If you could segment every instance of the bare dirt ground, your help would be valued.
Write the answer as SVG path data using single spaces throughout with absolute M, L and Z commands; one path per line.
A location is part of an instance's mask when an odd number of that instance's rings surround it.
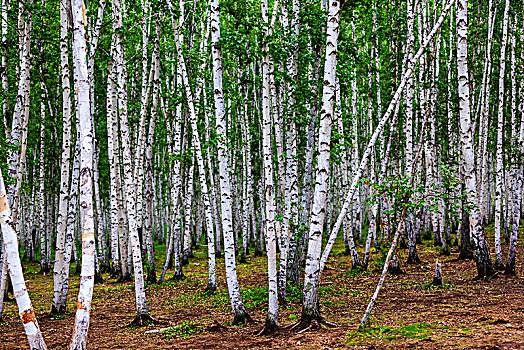
M 247 264 L 238 264 L 237 268 L 244 301 L 255 323 L 233 327 L 224 272 L 223 259 L 219 260 L 217 275 L 218 291 L 210 296 L 203 291 L 207 283 L 206 253 L 200 248 L 184 269 L 186 279 L 179 281 L 168 281 L 162 285 L 149 285 L 147 291 L 150 313 L 162 323 L 141 328 L 126 327 L 134 318 L 134 292 L 132 283 L 118 283 L 105 274 L 106 282 L 95 286 L 88 349 L 333 349 L 337 348 L 360 349 L 402 349 L 407 348 L 438 349 L 524 349 L 524 269 L 522 265 L 523 251 L 521 238 L 517 260 L 517 276 L 507 277 L 503 275 L 488 281 L 475 280 L 476 273 L 473 261 L 457 261 L 458 250 L 454 246 L 450 257 L 440 257 L 430 242 L 417 246 L 422 264 L 414 266 L 401 265 L 406 274 L 398 276 L 389 276 L 370 319 L 371 324 L 366 332 L 357 332 L 358 324 L 379 277 L 380 260 L 383 255 L 380 251 L 373 251 L 369 271 L 357 272 L 351 270 L 350 258 L 342 254 L 343 249 L 340 241 L 335 248 L 322 280 L 320 295 L 321 310 L 326 319 L 339 325 L 335 328 L 316 329 L 299 334 L 283 330 L 271 336 L 255 336 L 255 331 L 261 330 L 267 309 L 267 291 L 266 258 L 249 256 Z M 74 323 L 74 307 L 78 290 L 78 276 L 72 276 L 68 308 L 69 312 L 63 317 L 50 317 L 52 294 L 52 273 L 44 276 L 38 273 L 39 265 L 26 265 L 25 278 L 41 329 L 49 349 L 67 349 Z M 15 303 L 10 301 L 6 306 L 3 320 L 0 324 L 0 349 L 29 349 Z M 280 325 L 287 325 L 300 318 L 301 302 L 301 288 L 292 288 L 288 293 L 288 303 L 280 306 Z M 436 259 L 442 262 L 444 286 L 437 288 L 430 285 Z M 157 248 L 159 266 L 163 264 L 164 253 L 163 246 Z M 397 250 L 401 260 L 406 261 L 407 250 Z M 166 331 L 148 334 L 144 331 L 172 327 Z

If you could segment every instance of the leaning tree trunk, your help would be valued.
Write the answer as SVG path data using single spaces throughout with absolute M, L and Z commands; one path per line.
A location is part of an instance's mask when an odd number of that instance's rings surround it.
M 5 249 L 4 259 L 7 259 L 8 268 L 13 287 L 13 291 L 17 304 L 19 310 L 19 314 L 23 322 L 26 335 L 31 349 L 40 350 L 46 349 L 45 343 L 39 328 L 26 286 L 19 255 L 17 235 L 14 229 L 14 225 L 11 219 L 11 214 L 6 192 L 3 176 L 0 169 L 0 225 L 3 236 L 3 242 Z
M 157 114 L 157 110 L 159 97 L 160 81 L 160 26 L 157 22 L 153 56 L 154 69 L 153 86 L 153 95 L 150 122 L 147 143 L 145 150 L 145 191 L 146 213 L 143 220 L 144 224 L 144 242 L 147 248 L 148 267 L 147 280 L 151 283 L 155 283 L 156 279 L 153 232 L 152 224 L 153 218 L 153 166 L 152 162 L 153 152 L 153 147 Z M 142 197 L 138 194 L 138 201 Z

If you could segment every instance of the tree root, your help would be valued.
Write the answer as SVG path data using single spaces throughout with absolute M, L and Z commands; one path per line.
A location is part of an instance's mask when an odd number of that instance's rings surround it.
M 126 325 L 127 328 L 138 327 L 142 327 L 153 324 L 158 324 L 162 323 L 160 321 L 153 318 L 148 314 L 141 314 L 136 316 L 134 320 L 127 326 Z
M 217 321 L 216 320 L 206 329 L 209 331 L 214 332 L 218 332 L 223 330 L 227 330 L 227 327 L 221 324 Z
M 216 289 L 216 285 L 212 285 L 208 284 L 205 289 L 204 292 L 206 294 L 214 294 L 214 292 L 215 292 L 217 288 Z
M 117 283 L 122 283 L 131 282 L 131 275 L 127 275 L 129 276 L 120 276 L 117 281 Z
M 186 278 L 183 274 L 181 275 L 173 275 L 173 277 L 169 280 L 174 281 L 180 281 L 185 279 Z
M 233 325 L 245 324 L 249 323 L 253 323 L 254 321 L 250 315 L 246 312 L 242 313 L 244 314 L 234 316 Z
M 297 335 L 313 329 L 332 328 L 341 327 L 338 324 L 328 321 L 324 318 L 320 316 L 309 319 L 303 319 L 300 321 L 294 323 L 283 328 L 292 331 L 297 331 Z
M 260 331 L 255 332 L 255 335 L 258 336 L 270 335 L 276 333 L 279 329 L 279 327 L 275 324 L 266 322 L 263 327 Z

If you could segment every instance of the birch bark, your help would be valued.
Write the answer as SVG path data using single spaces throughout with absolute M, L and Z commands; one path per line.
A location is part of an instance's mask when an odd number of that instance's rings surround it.
M 227 148 L 226 144 L 227 140 L 225 111 L 223 91 L 222 74 L 222 54 L 220 44 L 220 9 L 218 0 L 213 0 L 211 8 L 211 43 L 213 67 L 213 79 L 217 142 L 220 184 L 221 211 L 222 227 L 224 238 L 224 248 L 226 268 L 226 276 L 231 304 L 233 311 L 235 324 L 245 322 L 251 319 L 243 303 L 237 278 L 236 270 L 235 255 L 232 226 L 232 202 L 230 181 L 228 173 Z
M 496 270 L 504 268 L 501 246 L 501 234 L 502 212 L 502 201 L 504 181 L 503 146 L 504 111 L 505 83 L 506 51 L 508 32 L 508 22 L 510 1 L 506 0 L 504 10 L 502 39 L 501 43 L 499 81 L 498 102 L 497 136 L 496 151 L 496 179 L 495 202 L 495 224 L 494 228 L 495 234 L 495 248 L 496 258 L 494 266 Z
M 54 294 L 51 314 L 64 314 L 66 307 L 65 301 L 60 302 L 60 292 L 62 288 L 64 275 L 64 261 L 66 233 L 67 213 L 69 197 L 70 158 L 71 154 L 70 148 L 71 140 L 71 108 L 68 47 L 68 21 L 66 3 L 60 2 L 60 56 L 62 87 L 62 110 L 63 130 L 61 164 L 60 191 L 57 225 L 57 229 L 55 259 L 53 274 L 54 278 Z
M 468 80 L 467 43 L 467 26 L 468 22 L 467 15 L 468 0 L 457 0 L 457 56 L 459 107 L 459 119 L 461 154 L 464 172 L 464 178 L 469 204 L 473 206 L 470 213 L 471 234 L 474 242 L 476 264 L 479 278 L 492 276 L 494 271 L 483 229 L 478 204 L 473 143 L 473 133 L 470 112 L 470 97 Z
M 94 285 L 95 265 L 95 238 L 93 192 L 93 138 L 94 134 L 92 116 L 90 112 L 90 98 L 87 65 L 87 48 L 85 26 L 85 15 L 86 11 L 83 0 L 71 0 L 71 7 L 73 18 L 73 49 L 74 83 L 77 94 L 76 108 L 79 130 L 80 156 L 80 215 L 82 251 L 82 266 L 73 337 L 69 349 L 87 349 L 87 335 L 90 318 L 91 303 Z
M 14 229 L 14 225 L 11 219 L 11 214 L 3 177 L 0 169 L 0 226 L 3 234 L 4 258 L 7 262 L 9 273 L 11 279 L 20 317 L 23 322 L 26 335 L 31 349 L 38 350 L 45 350 L 46 346 L 38 325 L 28 292 L 26 286 L 19 255 L 17 235 Z
M 117 73 L 118 109 L 120 120 L 121 141 L 122 145 L 124 189 L 125 194 L 130 243 L 132 254 L 132 260 L 134 269 L 135 291 L 137 314 L 133 323 L 141 325 L 153 320 L 149 314 L 145 292 L 144 277 L 141 250 L 136 217 L 136 200 L 135 185 L 133 182 L 133 177 L 131 159 L 131 146 L 129 129 L 128 125 L 126 80 L 127 75 L 124 58 L 124 53 L 122 33 L 122 8 L 120 0 L 113 0 L 113 16 L 114 20 L 113 24 L 115 44 L 115 58 Z
M 338 52 L 338 40 L 340 24 L 340 2 L 335 0 L 329 3 L 327 26 L 326 50 L 322 96 L 322 102 L 318 143 L 319 154 L 317 158 L 317 164 L 314 196 L 310 223 L 308 249 L 307 253 L 304 284 L 304 298 L 302 311 L 301 324 L 308 324 L 315 320 L 321 320 L 318 299 L 318 291 L 320 279 L 320 261 L 322 250 L 322 234 L 325 217 L 326 200 L 329 187 L 330 157 L 330 150 L 332 123 L 335 99 L 337 58 Z

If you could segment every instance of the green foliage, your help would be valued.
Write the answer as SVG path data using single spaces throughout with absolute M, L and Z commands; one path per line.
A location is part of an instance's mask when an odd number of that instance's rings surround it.
M 300 287 L 288 282 L 287 286 L 286 295 L 286 299 L 288 302 L 295 303 L 299 303 L 302 301 L 303 297 L 303 292 L 301 288 Z
M 174 327 L 171 327 L 163 332 L 164 339 L 183 338 L 189 338 L 204 332 L 204 328 L 202 324 L 197 322 L 188 321 Z
M 417 323 L 408 325 L 396 328 L 388 327 L 368 327 L 364 330 L 359 330 L 346 333 L 349 339 L 348 340 L 348 345 L 353 345 L 358 344 L 364 341 L 393 341 L 405 338 L 412 339 L 423 339 L 431 335 L 438 329 L 445 327 L 424 323 Z
M 268 287 L 259 287 L 261 288 L 243 289 L 241 291 L 242 297 L 244 302 L 247 308 L 254 309 L 263 304 L 268 303 Z
M 52 320 L 61 320 L 66 318 L 67 316 L 64 314 L 60 314 L 58 315 L 54 315 L 49 318 Z

